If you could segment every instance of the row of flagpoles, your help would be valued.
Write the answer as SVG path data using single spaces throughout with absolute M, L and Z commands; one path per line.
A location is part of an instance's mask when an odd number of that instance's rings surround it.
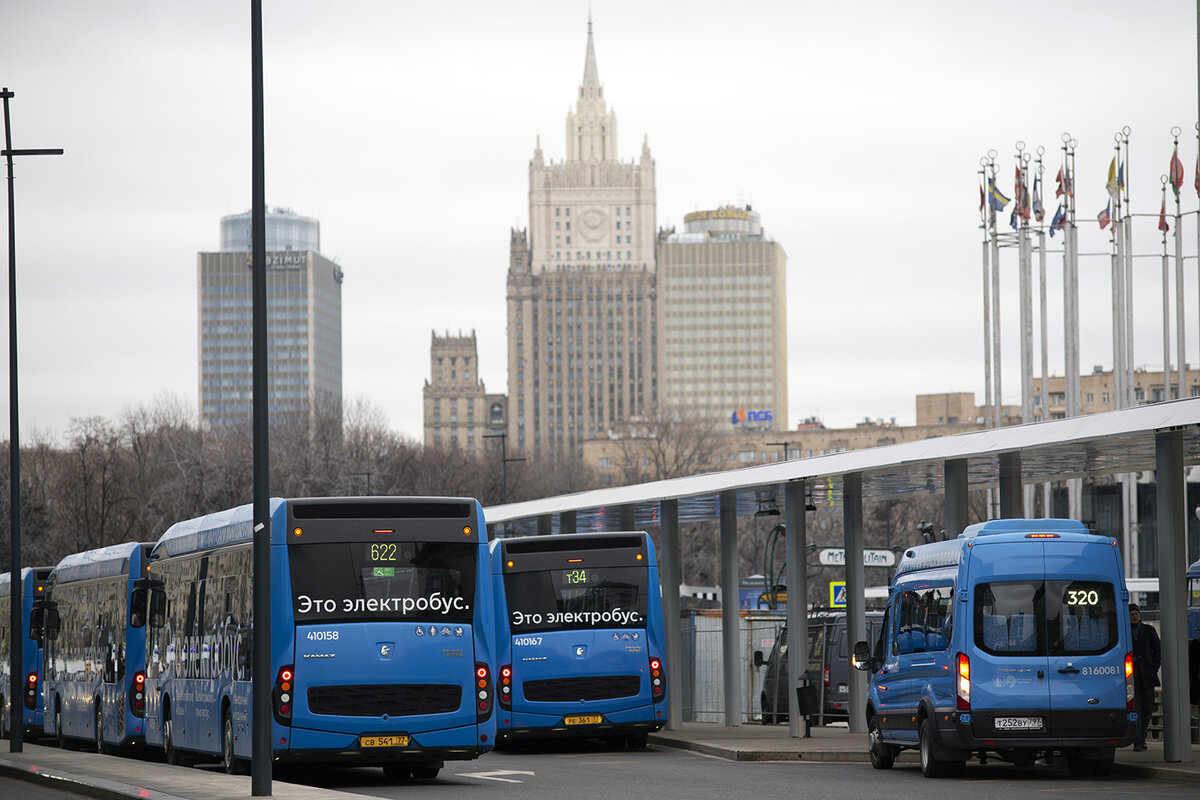
M 993 150 L 980 160 L 980 212 L 983 231 L 983 281 L 986 423 L 989 428 L 1003 426 L 1000 337 L 1000 247 L 1016 247 L 1019 254 L 1019 283 L 1021 343 L 1022 421 L 1034 421 L 1033 314 L 1032 253 L 1036 244 L 1040 269 L 1041 411 L 1049 416 L 1046 276 L 1047 232 L 1051 238 L 1062 232 L 1064 355 L 1064 408 L 1067 418 L 1081 414 L 1079 346 L 1079 257 L 1075 183 L 1075 153 L 1078 141 L 1063 133 L 1061 161 L 1055 177 L 1057 208 L 1047 227 L 1043 202 L 1044 147 L 1037 147 L 1036 157 L 1017 141 L 1012 196 L 1006 196 L 997 183 L 997 153 Z M 1129 126 L 1114 135 L 1116 142 L 1104 185 L 1109 199 L 1096 217 L 1100 229 L 1110 231 L 1112 287 L 1113 407 L 1119 409 L 1135 405 L 1133 330 L 1133 217 L 1129 196 Z M 1162 234 L 1163 351 L 1163 398 L 1186 396 L 1185 320 L 1181 191 L 1187 175 L 1178 151 L 1180 128 L 1172 128 L 1173 147 L 1162 182 L 1158 227 Z M 1173 228 L 1166 207 L 1168 186 L 1174 193 L 1175 337 L 1175 376 L 1172 388 L 1171 317 L 1168 234 Z M 1068 515 L 1078 520 L 1081 510 L 1078 481 L 1068 482 Z M 1128 481 L 1125 494 L 1126 522 L 1137 511 Z M 997 218 L 1011 205 L 1008 232 L 1000 229 Z M 1200 197 L 1200 158 L 1198 154 L 1194 187 Z M 1026 514 L 1032 513 L 1032 494 L 1026 495 Z M 1049 510 L 1050 494 L 1046 486 L 1044 508 Z M 1135 564 L 1136 550 L 1127 550 Z M 1200 225 L 1196 250 L 1200 253 Z M 1197 123 L 1197 140 L 1200 145 L 1200 127 Z

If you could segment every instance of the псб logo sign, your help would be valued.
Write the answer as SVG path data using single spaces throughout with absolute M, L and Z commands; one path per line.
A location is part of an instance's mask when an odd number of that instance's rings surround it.
M 773 418 L 773 414 L 770 409 L 760 410 L 754 410 L 738 409 L 732 413 L 731 420 L 731 424 L 735 426 L 748 422 L 770 422 Z

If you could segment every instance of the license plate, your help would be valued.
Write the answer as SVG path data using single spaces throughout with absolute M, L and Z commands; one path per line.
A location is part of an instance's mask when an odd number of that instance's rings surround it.
M 403 747 L 409 745 L 409 737 L 406 735 L 392 735 L 388 736 L 364 736 L 360 737 L 360 747 L 365 748 L 396 747 Z
M 997 730 L 1041 730 L 1043 727 L 1043 719 L 1040 717 L 996 717 L 994 720 L 994 728 Z
M 577 715 L 573 716 L 568 716 L 564 718 L 564 725 L 579 725 L 600 724 L 602 721 L 602 715 Z

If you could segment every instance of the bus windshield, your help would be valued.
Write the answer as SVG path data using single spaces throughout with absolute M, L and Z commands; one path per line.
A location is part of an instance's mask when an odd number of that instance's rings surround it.
M 558 569 L 511 573 L 506 574 L 504 579 L 512 633 L 600 628 L 645 628 L 646 617 L 648 573 L 646 567 L 581 567 L 576 569 Z
M 362 541 L 292 545 L 289 552 L 295 621 L 301 623 L 352 621 L 392 621 L 472 623 L 478 545 L 466 543 Z

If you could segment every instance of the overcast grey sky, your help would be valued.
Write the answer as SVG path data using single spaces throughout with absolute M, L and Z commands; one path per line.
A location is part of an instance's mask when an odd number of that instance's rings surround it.
M 1078 139 L 1077 182 L 1083 253 L 1108 253 L 1108 239 L 1096 226 L 1116 130 L 1132 127 L 1130 180 L 1135 212 L 1157 213 L 1173 124 L 1184 128 L 1185 210 L 1196 212 L 1197 10 L 1194 2 L 854 2 L 842 3 L 592 0 L 599 76 L 618 115 L 621 159 L 634 159 L 646 135 L 657 163 L 658 225 L 678 227 L 689 210 L 749 201 L 788 254 L 790 426 L 814 413 L 831 426 L 849 426 L 865 417 L 915 421 L 914 394 L 983 390 L 977 160 L 991 147 L 999 151 L 1001 188 L 1011 195 L 1014 142 L 1047 147 L 1047 223 L 1054 212 L 1053 185 L 1064 130 Z M 505 392 L 505 281 L 510 227 L 528 225 L 528 161 L 539 134 L 548 159 L 564 157 L 563 124 L 582 77 L 588 2 L 465 2 L 265 0 L 267 203 L 320 219 L 323 252 L 343 265 L 344 392 L 378 404 L 396 430 L 419 437 L 431 331 L 477 331 L 482 376 L 490 392 Z M 197 404 L 196 252 L 218 248 L 219 218 L 250 206 L 249 2 L 48 2 L 15 3 L 4 16 L 0 81 L 17 93 L 11 104 L 14 147 L 65 147 L 66 156 L 21 159 L 16 167 L 22 429 L 63 433 L 72 417 L 108 416 L 167 391 Z M 1081 262 L 1083 369 L 1111 364 L 1108 258 L 1095 255 Z M 1135 264 L 1136 362 L 1154 368 L 1162 364 L 1160 262 L 1146 257 Z M 1005 403 L 1019 403 L 1015 251 L 1003 259 Z M 1060 255 L 1050 258 L 1051 372 L 1062 375 Z M 1188 262 L 1189 359 L 1198 358 L 1196 261 Z M 1134 233 L 1138 254 L 1159 253 L 1156 219 L 1145 218 Z M 1196 254 L 1196 213 L 1184 222 L 1188 256 Z

